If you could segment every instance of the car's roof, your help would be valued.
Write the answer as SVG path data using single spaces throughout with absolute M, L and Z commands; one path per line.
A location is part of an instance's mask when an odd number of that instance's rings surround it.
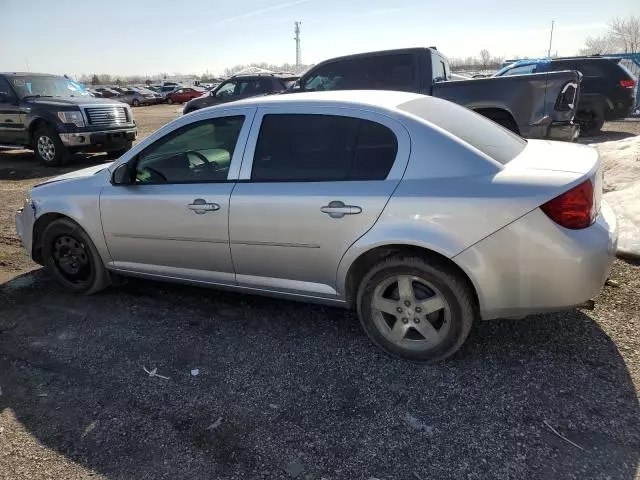
M 261 106 L 275 106 L 285 104 L 324 104 L 390 108 L 392 109 L 402 104 L 419 98 L 430 99 L 430 97 L 414 93 L 394 91 L 374 90 L 344 90 L 340 91 L 314 92 L 306 92 L 254 97 L 234 102 L 234 104 L 258 104 Z

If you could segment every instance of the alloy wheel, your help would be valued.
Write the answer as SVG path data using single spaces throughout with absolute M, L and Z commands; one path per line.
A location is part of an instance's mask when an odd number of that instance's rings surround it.
M 418 276 L 398 275 L 389 278 L 380 283 L 375 289 L 371 302 L 374 323 L 382 335 L 389 341 L 402 348 L 412 350 L 429 350 L 440 344 L 450 330 L 451 324 L 451 309 L 441 292 L 430 283 Z
M 56 153 L 55 149 L 55 145 L 53 141 L 49 136 L 45 135 L 41 135 L 38 139 L 37 143 L 37 147 L 39 155 L 46 161 L 50 162 L 54 160 Z

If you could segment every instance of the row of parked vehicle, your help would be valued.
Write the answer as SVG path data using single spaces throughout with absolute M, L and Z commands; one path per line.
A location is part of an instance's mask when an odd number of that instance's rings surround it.
M 581 133 L 585 135 L 595 135 L 606 121 L 628 117 L 635 107 L 637 82 L 633 74 L 620 63 L 620 59 L 595 56 L 513 61 L 490 77 L 469 79 L 452 73 L 446 58 L 435 49 L 418 48 L 366 53 L 331 59 L 318 64 L 299 79 L 285 74 L 259 75 L 247 75 L 232 77 L 207 94 L 187 103 L 182 111 L 186 114 L 205 107 L 258 95 L 286 92 L 377 89 L 415 92 L 443 98 L 465 106 L 495 121 L 508 129 L 525 137 L 573 140 Z
M 128 104 L 134 107 L 146 105 L 152 105 L 160 103 L 184 103 L 194 98 L 204 95 L 208 90 L 200 87 L 191 87 L 174 84 L 170 85 L 148 86 L 147 87 L 137 86 L 96 86 L 92 87 L 87 90 L 92 96 L 102 98 L 111 98 Z

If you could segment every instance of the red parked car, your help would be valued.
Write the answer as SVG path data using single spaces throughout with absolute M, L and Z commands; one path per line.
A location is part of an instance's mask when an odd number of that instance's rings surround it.
M 184 103 L 194 98 L 202 96 L 202 95 L 207 92 L 203 89 L 198 89 L 190 87 L 184 87 L 176 90 L 167 95 L 167 101 L 169 104 L 176 103 Z

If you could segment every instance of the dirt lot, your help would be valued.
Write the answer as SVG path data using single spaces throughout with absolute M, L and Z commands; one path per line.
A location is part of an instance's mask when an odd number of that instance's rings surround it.
M 91 297 L 74 297 L 60 292 L 23 251 L 14 232 L 13 215 L 35 182 L 103 160 L 100 156 L 86 157 L 63 169 L 40 168 L 30 152 L 0 153 L 0 479 L 159 478 L 175 479 L 288 478 L 313 479 L 566 479 L 637 479 L 640 456 L 640 266 L 618 261 L 611 276 L 620 285 L 605 287 L 593 311 L 574 310 L 513 321 L 501 320 L 478 324 L 461 352 L 444 364 L 425 366 L 389 359 L 370 345 L 353 314 L 337 309 L 137 280 Z M 147 135 L 177 114 L 175 105 L 135 109 L 141 136 Z M 601 139 L 640 134 L 640 122 L 609 123 Z M 169 378 L 149 377 L 144 367 Z

